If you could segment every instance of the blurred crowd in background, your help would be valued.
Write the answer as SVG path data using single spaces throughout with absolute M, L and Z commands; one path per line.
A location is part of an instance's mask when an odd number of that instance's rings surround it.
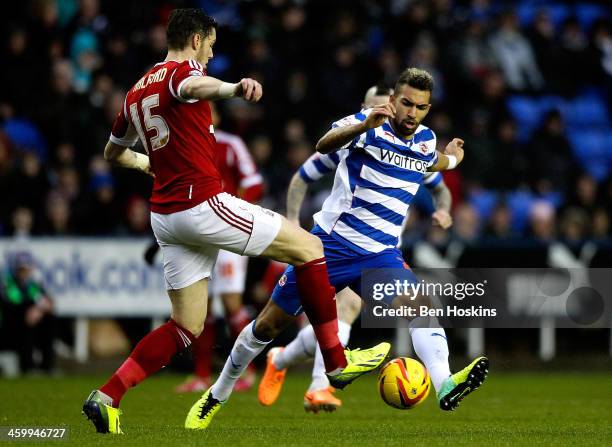
M 0 235 L 53 235 L 150 235 L 147 200 L 152 182 L 143 175 L 111 168 L 101 157 L 114 117 L 121 108 L 125 93 L 151 65 L 165 59 L 165 22 L 173 7 L 202 7 L 220 22 L 214 60 L 208 66 L 209 74 L 231 82 L 247 76 L 260 80 L 265 90 L 262 102 L 250 105 L 238 99 L 220 102 L 221 128 L 244 138 L 268 185 L 264 204 L 283 213 L 287 181 L 313 151 L 314 144 L 334 120 L 358 111 L 367 87 L 384 81 L 390 86 L 407 65 L 428 69 L 436 79 L 432 110 L 424 123 L 436 131 L 441 149 L 454 136 L 465 139 L 466 157 L 461 169 L 443 174 L 454 198 L 454 227 L 448 235 L 429 227 L 429 198 L 421 197 L 411 220 L 412 238 L 425 236 L 440 244 L 452 237 L 467 241 L 532 239 L 545 242 L 563 240 L 571 243 L 610 239 L 612 211 L 612 9 L 608 2 L 454 0 L 254 1 L 34 0 L 3 5 L 4 24 L 0 52 Z M 304 209 L 305 224 L 332 182 L 316 186 Z

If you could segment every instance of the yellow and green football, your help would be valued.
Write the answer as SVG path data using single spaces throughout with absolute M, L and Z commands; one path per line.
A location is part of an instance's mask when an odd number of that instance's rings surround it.
M 400 357 L 390 361 L 381 369 L 378 379 L 378 384 L 379 392 L 384 402 L 393 407 L 399 409 L 411 409 L 418 405 L 425 400 L 430 391 L 431 385 L 429 374 L 423 365 L 418 361 L 410 358 Z

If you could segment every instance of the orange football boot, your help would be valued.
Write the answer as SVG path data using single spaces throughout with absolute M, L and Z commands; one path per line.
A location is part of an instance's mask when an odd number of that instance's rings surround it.
M 267 357 L 267 362 L 265 371 L 258 388 L 258 399 L 261 404 L 265 406 L 269 406 L 275 403 L 279 396 L 283 385 L 286 373 L 286 369 L 278 370 L 272 360 L 276 354 L 283 351 L 284 347 L 276 347 L 269 350 Z
M 304 396 L 304 408 L 306 412 L 312 412 L 316 414 L 320 411 L 332 412 L 339 408 L 342 404 L 341 400 L 337 398 L 332 394 L 335 390 L 331 387 L 325 389 L 306 392 Z

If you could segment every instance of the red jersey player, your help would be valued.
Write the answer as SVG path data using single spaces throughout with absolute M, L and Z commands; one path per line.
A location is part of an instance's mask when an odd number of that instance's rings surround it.
M 83 413 L 92 421 L 98 432 L 120 433 L 119 404 L 126 391 L 166 365 L 174 354 L 188 347 L 203 330 L 208 300 L 208 282 L 220 248 L 248 256 L 262 256 L 296 265 L 297 284 L 302 305 L 312 325 L 324 357 L 327 373 L 342 386 L 379 366 L 389 349 L 388 345 L 354 353 L 344 349 L 339 341 L 334 288 L 330 285 L 322 245 L 318 238 L 289 222 L 277 214 L 223 192 L 221 176 L 215 162 L 215 138 L 208 101 L 238 96 L 255 103 L 262 97 L 262 86 L 253 79 L 244 78 L 234 85 L 206 75 L 205 66 L 212 57 L 217 34 L 215 20 L 199 9 L 176 9 L 170 14 L 167 30 L 168 54 L 166 60 L 155 65 L 127 93 L 123 107 L 116 119 L 104 153 L 106 159 L 118 165 L 154 174 L 155 178 L 151 201 L 151 225 L 163 253 L 165 281 L 172 306 L 171 319 L 142 339 L 122 365 L 99 390 L 92 391 L 83 406 Z M 185 424 L 186 428 L 203 429 L 223 403 L 208 390 L 190 410 Z M 253 322 L 243 329 L 235 343 L 252 352 L 263 350 L 270 340 L 262 339 L 263 327 Z M 242 372 L 241 358 L 229 359 L 226 368 Z M 139 138 L 149 156 L 129 149 Z M 273 312 L 270 302 L 262 313 Z
M 220 118 L 213 103 L 210 103 L 217 147 L 217 165 L 222 178 L 224 191 L 253 203 L 259 202 L 263 195 L 263 180 L 249 151 L 240 137 L 218 129 Z M 231 336 L 235 339 L 246 325 L 251 321 L 250 315 L 243 305 L 243 295 L 246 278 L 248 259 L 238 254 L 220 249 L 209 286 L 209 295 L 213 298 L 208 302 L 218 304 L 217 299 L 221 301 Z M 211 384 L 211 368 L 213 348 L 217 333 L 216 319 L 212 312 L 208 312 L 203 333 L 190 345 L 194 364 L 194 375 L 176 387 L 178 393 L 205 391 Z M 245 391 L 251 388 L 255 379 L 255 370 L 251 363 L 248 369 L 238 381 L 234 387 L 236 391 Z M 154 242 L 156 248 L 158 243 Z

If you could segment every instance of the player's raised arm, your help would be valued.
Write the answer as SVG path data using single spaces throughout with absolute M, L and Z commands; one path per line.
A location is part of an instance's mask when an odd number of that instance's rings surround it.
M 189 99 L 214 100 L 230 98 L 238 96 L 249 102 L 256 102 L 260 100 L 263 93 L 261 84 L 253 79 L 247 78 L 243 78 L 237 83 L 228 83 L 209 76 L 191 76 L 181 88 L 179 94 L 182 98 Z
M 288 187 L 286 203 L 286 218 L 297 225 L 299 225 L 299 216 L 301 207 L 306 193 L 308 189 L 308 184 L 301 177 L 299 172 L 296 172 L 293 176 Z
M 338 152 L 327 155 L 323 155 L 316 153 L 310 156 L 300 167 L 291 179 L 287 194 L 287 218 L 291 221 L 299 225 L 299 216 L 301 207 L 306 193 L 308 189 L 308 185 L 319 180 L 325 175 L 334 171 L 338 166 L 341 157 Z
M 443 229 L 448 229 L 453 223 L 450 213 L 452 202 L 452 197 L 450 191 L 442 179 L 436 186 L 434 186 L 431 190 L 433 200 L 436 209 L 435 210 L 431 217 L 434 225 L 438 225 Z M 437 176 L 441 174 L 433 174 Z
M 321 153 L 328 153 L 343 148 L 357 136 L 373 128 L 379 127 L 389 118 L 393 118 L 396 112 L 395 107 L 392 103 L 386 103 L 372 108 L 365 120 L 349 125 L 336 127 L 327 132 L 316 144 L 316 150 Z
M 444 153 L 440 152 L 437 153 L 438 156 L 435 164 L 429 167 L 428 171 L 440 171 L 453 169 L 459 165 L 462 161 L 464 156 L 464 151 L 463 147 L 464 141 L 458 138 L 454 138 L 446 147 Z

